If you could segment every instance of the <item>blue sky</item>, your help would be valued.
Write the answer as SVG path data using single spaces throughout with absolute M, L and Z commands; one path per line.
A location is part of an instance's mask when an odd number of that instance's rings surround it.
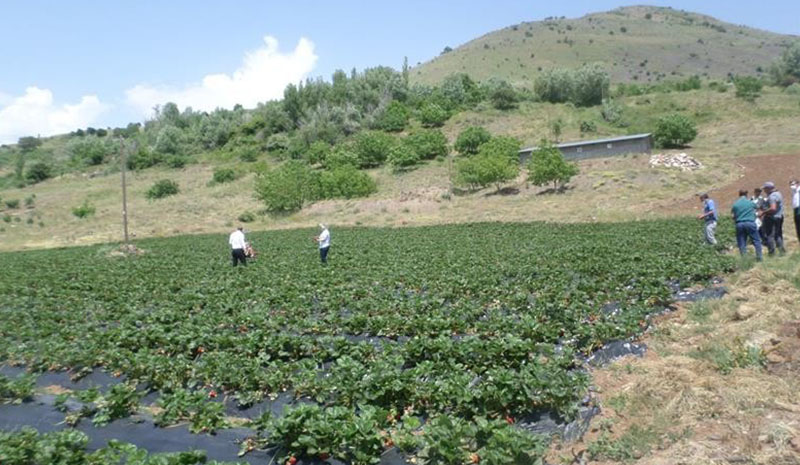
M 328 77 L 338 67 L 346 70 L 384 64 L 399 68 L 405 55 L 412 65 L 435 57 L 446 44 L 453 47 L 488 32 L 515 23 L 553 16 L 575 17 L 632 3 L 606 0 L 558 2 L 498 0 L 482 2 L 409 0 L 401 2 L 355 1 L 194 1 L 22 1 L 2 0 L 0 8 L 0 143 L 12 142 L 20 135 L 64 132 L 79 126 L 114 126 L 145 118 L 153 104 L 167 97 L 200 109 L 231 105 L 235 99 L 245 100 L 245 107 L 279 94 L 284 85 L 311 75 Z M 647 2 L 652 4 L 705 13 L 726 21 L 783 33 L 800 34 L 800 1 L 768 0 L 757 2 L 711 0 L 701 1 Z

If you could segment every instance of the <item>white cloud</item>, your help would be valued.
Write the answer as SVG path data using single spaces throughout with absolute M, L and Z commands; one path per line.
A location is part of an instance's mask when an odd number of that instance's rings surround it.
M 231 108 L 238 103 L 246 107 L 254 107 L 257 103 L 281 97 L 285 86 L 305 79 L 314 67 L 317 57 L 314 53 L 314 45 L 309 39 L 301 38 L 294 50 L 289 53 L 281 53 L 278 48 L 278 42 L 274 37 L 264 36 L 264 46 L 245 54 L 242 66 L 229 75 L 223 73 L 206 75 L 201 82 L 187 85 L 181 88 L 140 84 L 126 91 L 127 102 L 134 107 L 145 116 L 151 115 L 153 107 L 169 102 L 174 102 L 182 109 L 189 106 L 196 110 L 212 111 L 217 108 Z
M 27 88 L 24 95 L 15 97 L 7 94 L 0 94 L 0 143 L 13 143 L 23 136 L 47 136 L 69 132 L 79 128 L 92 125 L 100 115 L 110 107 L 100 102 L 96 95 L 83 96 L 78 104 L 55 105 L 52 91 L 33 86 Z

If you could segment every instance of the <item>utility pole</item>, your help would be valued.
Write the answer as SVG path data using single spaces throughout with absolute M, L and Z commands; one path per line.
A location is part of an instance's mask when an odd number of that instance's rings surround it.
M 122 195 L 123 208 L 122 211 L 123 217 L 124 239 L 125 245 L 127 250 L 129 243 L 128 224 L 127 209 L 126 177 L 127 156 L 123 138 L 120 136 L 121 164 L 121 173 Z

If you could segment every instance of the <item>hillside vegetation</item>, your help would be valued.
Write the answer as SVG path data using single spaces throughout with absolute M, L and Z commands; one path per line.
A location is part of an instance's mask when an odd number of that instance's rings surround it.
M 519 84 L 528 83 L 543 70 L 555 67 L 576 67 L 588 63 L 601 62 L 614 81 L 654 82 L 679 76 L 699 75 L 714 78 L 743 74 L 763 75 L 777 56 L 797 38 L 724 22 L 708 16 L 667 8 L 640 6 L 631 6 L 574 19 L 554 18 L 517 24 L 481 36 L 414 68 L 411 74 L 412 81 L 427 84 L 438 82 L 448 75 L 457 72 L 464 72 L 479 80 L 497 77 Z

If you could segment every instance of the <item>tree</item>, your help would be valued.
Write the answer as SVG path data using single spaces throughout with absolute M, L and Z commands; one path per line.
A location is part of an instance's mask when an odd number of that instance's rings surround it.
M 697 131 L 695 123 L 688 117 L 678 114 L 673 114 L 662 117 L 658 120 L 654 134 L 654 138 L 657 145 L 664 148 L 677 148 L 682 147 L 693 140 L 697 135 Z
M 482 155 L 504 157 L 516 164 L 519 162 L 519 151 L 521 147 L 521 143 L 515 138 L 508 136 L 495 136 L 479 147 L 478 155 Z
M 446 110 L 439 105 L 434 103 L 426 103 L 420 110 L 419 118 L 423 126 L 428 128 L 435 127 L 442 127 L 450 115 Z
M 462 155 L 473 155 L 477 153 L 480 146 L 491 139 L 491 135 L 484 127 L 474 126 L 473 127 L 469 127 L 460 132 L 455 142 L 454 147 L 457 152 Z
M 67 145 L 67 150 L 70 154 L 72 159 L 76 162 L 91 166 L 102 164 L 106 156 L 112 151 L 104 141 L 94 136 L 71 139 Z
M 519 97 L 518 93 L 510 84 L 503 80 L 502 83 L 491 90 L 489 97 L 493 105 L 496 109 L 505 110 L 516 108 Z
M 552 182 L 554 189 L 558 189 L 560 184 L 562 186 L 579 172 L 577 165 L 566 161 L 559 149 L 545 140 L 542 140 L 539 147 L 532 152 L 530 160 L 528 164 L 528 180 L 535 185 L 541 186 Z
M 467 187 L 471 189 L 482 188 L 494 184 L 499 192 L 503 184 L 511 180 L 515 179 L 519 172 L 519 163 L 515 160 L 511 160 L 507 157 L 494 154 L 478 154 L 473 157 L 461 159 L 457 161 L 452 180 L 455 185 Z
M 408 123 L 410 113 L 406 105 L 398 101 L 391 101 L 379 118 L 378 126 L 385 131 L 394 132 L 399 132 L 404 130 Z
M 331 170 L 323 171 L 320 176 L 319 183 L 319 198 L 344 198 L 348 199 L 360 197 L 365 197 L 377 191 L 377 186 L 375 182 L 366 172 L 360 171 L 355 167 L 348 165 L 344 165 Z
M 33 184 L 46 180 L 52 176 L 52 169 L 50 165 L 44 162 L 38 162 L 31 165 L 25 175 L 27 181 Z
M 797 41 L 784 51 L 780 59 L 772 67 L 770 71 L 775 84 L 787 87 L 797 82 L 800 82 L 800 41 Z
M 738 76 L 734 79 L 734 83 L 736 90 L 736 97 L 741 98 L 752 103 L 760 96 L 763 85 L 760 79 L 752 76 Z
M 176 154 L 181 150 L 181 146 L 184 134 L 181 130 L 174 126 L 168 125 L 170 126 L 164 126 L 159 132 L 156 140 L 155 151 L 162 154 Z
M 610 80 L 608 75 L 600 66 L 596 65 L 585 65 L 576 70 L 564 69 L 552 69 L 541 74 L 537 79 L 534 85 L 534 92 L 540 100 L 553 103 L 570 102 L 578 106 L 590 106 L 600 104 L 609 91 Z
M 418 159 L 426 160 L 446 156 L 449 151 L 446 137 L 439 129 L 421 129 L 412 132 L 403 142 L 409 148 L 417 155 Z
M 353 148 L 359 160 L 359 166 L 363 168 L 370 167 L 375 167 L 381 165 L 386 159 L 390 150 L 396 142 L 393 136 L 379 131 L 367 131 L 357 134 L 353 146 Z
M 40 146 L 42 142 L 38 137 L 27 136 L 25 137 L 20 137 L 18 140 L 18 146 L 22 152 L 26 153 L 30 152 L 34 150 Z
M 256 197 L 265 203 L 267 210 L 274 212 L 290 212 L 299 210 L 307 203 L 316 199 L 319 187 L 318 175 L 306 163 L 296 160 L 289 160 L 281 166 L 258 175 L 255 185 Z
M 406 143 L 401 143 L 391 148 L 388 156 L 387 161 L 395 171 L 403 171 L 420 162 L 420 157 L 416 151 Z

